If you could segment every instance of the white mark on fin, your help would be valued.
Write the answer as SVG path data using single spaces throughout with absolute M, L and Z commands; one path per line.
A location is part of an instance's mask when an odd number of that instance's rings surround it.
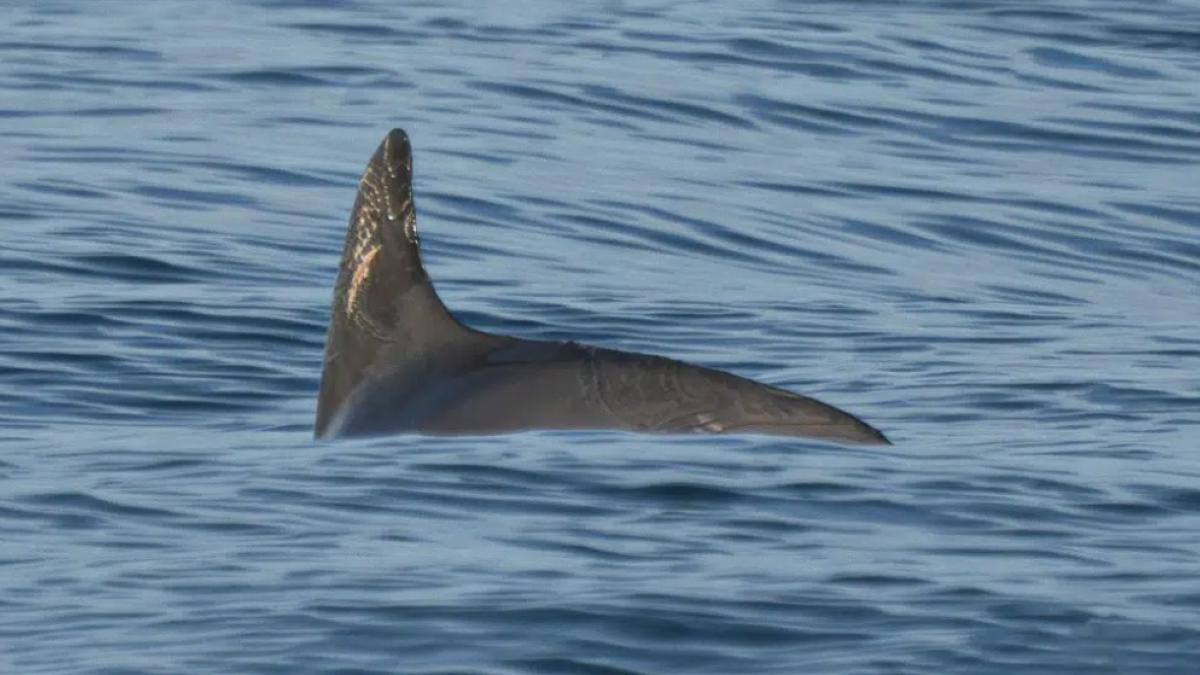
M 720 423 L 715 421 L 715 416 L 709 413 L 701 413 L 697 415 L 697 425 L 693 428 L 697 431 L 704 430 L 710 432 L 719 432 L 723 431 L 725 427 Z
M 364 283 L 369 276 L 370 272 L 370 266 L 374 258 L 378 253 L 380 249 L 380 245 L 375 245 L 367 251 L 361 258 L 355 269 L 350 281 L 350 286 L 347 292 L 347 311 L 353 313 L 357 297 Z

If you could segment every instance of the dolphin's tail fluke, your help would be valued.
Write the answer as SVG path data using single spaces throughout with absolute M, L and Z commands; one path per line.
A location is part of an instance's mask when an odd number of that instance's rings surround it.
M 364 171 L 351 215 L 333 298 L 314 433 L 318 438 L 327 435 L 340 409 L 372 373 L 372 365 L 385 356 L 390 364 L 401 368 L 406 360 L 420 359 L 434 345 L 471 333 L 451 316 L 436 294 L 420 261 L 412 187 L 412 152 L 406 132 L 396 128 L 386 136 Z

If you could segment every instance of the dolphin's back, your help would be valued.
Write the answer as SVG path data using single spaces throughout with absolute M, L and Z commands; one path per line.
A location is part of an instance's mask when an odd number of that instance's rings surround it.
M 728 373 L 656 356 L 586 346 L 570 342 L 535 341 L 478 332 L 459 323 L 442 304 L 421 264 L 411 186 L 412 166 L 410 143 L 402 130 L 391 131 L 365 169 L 352 213 L 334 295 L 315 428 L 317 437 L 378 435 L 403 431 L 435 433 L 496 433 L 533 429 L 618 429 L 666 432 L 751 432 L 814 437 L 866 443 L 887 443 L 882 434 L 854 416 L 816 400 Z

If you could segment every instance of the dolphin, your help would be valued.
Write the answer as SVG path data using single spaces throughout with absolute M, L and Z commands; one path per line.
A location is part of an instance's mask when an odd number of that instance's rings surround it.
M 406 432 L 441 434 L 490 434 L 538 429 L 612 429 L 643 432 L 740 432 L 809 437 L 854 443 L 889 444 L 884 434 L 851 414 L 814 399 L 725 372 L 662 357 L 566 342 L 530 340 L 481 332 L 460 323 L 440 300 L 421 262 L 412 190 L 412 156 L 409 138 L 400 128 L 388 133 L 368 164 L 358 186 L 333 295 L 314 430 L 316 438 L 375 436 Z

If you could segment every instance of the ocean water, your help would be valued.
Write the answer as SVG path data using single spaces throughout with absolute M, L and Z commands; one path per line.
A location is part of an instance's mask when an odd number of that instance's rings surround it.
M 294 2 L 6 2 L 0 26 L 0 672 L 17 674 L 256 673 L 1196 673 L 1200 641 L 1200 6 L 1193 2 L 493 3 Z M 647 436 L 598 431 L 312 443 L 311 430 L 331 288 L 358 175 L 384 132 L 403 126 L 415 143 L 416 199 L 428 270 L 449 307 L 479 329 L 665 354 L 793 388 L 852 411 L 887 432 L 895 446 L 863 448 L 758 436 Z

